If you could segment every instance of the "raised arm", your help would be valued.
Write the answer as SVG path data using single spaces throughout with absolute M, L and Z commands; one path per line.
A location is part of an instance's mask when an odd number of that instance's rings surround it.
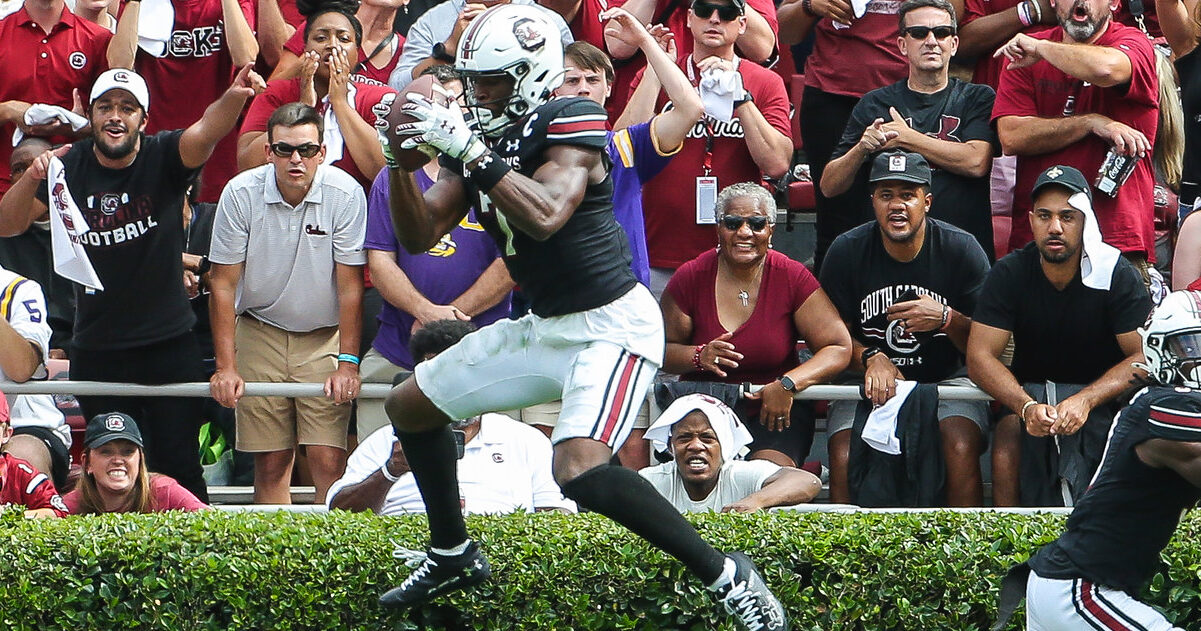
M 255 34 L 261 55 L 268 66 L 277 70 L 287 40 L 295 33 L 295 29 L 285 21 L 277 0 L 257 0 L 258 14 Z M 292 58 L 297 58 L 293 53 Z
M 1016 5 L 1005 10 L 979 17 L 966 24 L 961 25 L 959 31 L 960 44 L 957 55 L 963 57 L 975 57 L 991 53 L 1015 35 L 1021 32 L 1026 28 L 1019 19 L 1018 7 L 1025 3 L 1029 7 L 1031 2 L 1038 4 L 1031 17 L 1041 16 L 1040 25 L 1054 25 L 1056 21 L 1056 13 L 1047 0 L 1023 0 Z
M 233 130 L 247 100 L 266 87 L 262 78 L 251 69 L 251 64 L 242 67 L 232 84 L 219 99 L 209 106 L 200 120 L 185 129 L 179 141 L 179 150 L 184 167 L 195 168 L 201 166 L 209 158 L 218 142 Z
M 656 0 L 628 0 L 619 7 L 633 16 L 638 23 L 643 25 L 650 24 L 655 18 L 654 11 L 656 4 Z M 606 46 L 613 59 L 622 60 L 630 58 L 638 52 L 639 46 L 635 43 L 609 33 L 606 29 L 605 38 Z
M 254 32 L 251 28 L 238 0 L 221 0 L 224 32 L 229 51 L 234 67 L 239 68 L 254 64 L 259 54 L 259 45 Z
M 349 90 L 351 67 L 343 49 L 335 49 L 335 53 L 329 58 L 329 102 L 350 156 L 360 171 L 365 174 L 374 174 L 379 172 L 385 165 L 376 129 L 361 116 L 349 98 Z
M 118 21 L 116 31 L 109 43 L 106 54 L 109 68 L 119 68 L 132 69 L 138 48 L 138 32 L 141 1 L 126 2 Z
M 21 235 L 40 217 L 47 213 L 48 207 L 35 197 L 39 185 L 46 179 L 51 158 L 64 156 L 71 145 L 66 145 L 55 150 L 45 152 L 34 160 L 26 171 L 0 199 L 0 236 L 6 237 Z

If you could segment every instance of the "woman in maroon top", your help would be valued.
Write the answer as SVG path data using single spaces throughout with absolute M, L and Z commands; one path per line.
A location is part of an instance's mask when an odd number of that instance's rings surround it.
M 784 466 L 794 466 L 807 455 L 813 436 L 813 419 L 792 403 L 794 393 L 831 378 L 847 367 L 850 357 L 851 338 L 838 313 L 812 274 L 803 265 L 771 249 L 775 204 L 770 194 L 756 183 L 738 183 L 722 190 L 716 201 L 718 247 L 682 265 L 668 284 L 661 301 L 666 329 L 667 346 L 664 371 L 681 374 L 681 380 L 715 381 L 764 385 L 754 396 L 748 416 L 760 421 L 747 423 L 754 439 L 749 457 L 768 460 Z M 798 366 L 797 340 L 805 340 L 814 357 Z

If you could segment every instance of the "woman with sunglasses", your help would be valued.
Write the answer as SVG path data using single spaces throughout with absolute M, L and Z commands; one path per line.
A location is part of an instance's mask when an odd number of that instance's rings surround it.
M 750 382 L 764 387 L 752 395 L 744 417 L 754 439 L 748 458 L 768 460 L 783 466 L 797 466 L 807 455 L 813 439 L 813 419 L 806 406 L 793 405 L 794 394 L 815 383 L 825 382 L 847 367 L 850 357 L 851 339 L 835 308 L 811 273 L 801 264 L 770 248 L 776 202 L 763 186 L 748 182 L 725 187 L 718 196 L 716 205 L 718 246 L 683 265 L 668 284 L 661 301 L 668 341 L 664 371 L 680 374 L 682 380 L 734 383 Z M 799 365 L 795 344 L 803 338 L 814 357 Z
M 351 73 L 359 62 L 359 48 L 362 44 L 363 30 L 353 11 L 354 6 L 343 2 L 320 5 L 309 14 L 305 26 L 305 49 L 300 77 L 270 82 L 267 89 L 253 101 L 245 117 L 238 140 L 238 168 L 244 170 L 265 164 L 266 157 L 262 147 L 266 139 L 267 120 L 277 108 L 288 103 L 300 101 L 317 108 L 323 114 L 326 152 L 325 162 L 346 171 L 369 190 L 373 177 L 385 166 L 374 125 L 377 119 L 374 111 L 395 98 L 396 92 L 388 87 L 352 81 Z

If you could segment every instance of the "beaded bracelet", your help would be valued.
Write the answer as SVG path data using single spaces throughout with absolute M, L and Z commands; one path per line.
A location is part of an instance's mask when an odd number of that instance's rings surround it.
M 701 364 L 701 356 L 706 344 L 702 344 L 695 347 L 694 353 L 692 361 L 695 368 L 699 370 L 704 370 L 704 368 Z

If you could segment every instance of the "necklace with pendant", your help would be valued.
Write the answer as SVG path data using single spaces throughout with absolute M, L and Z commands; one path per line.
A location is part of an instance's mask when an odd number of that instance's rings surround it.
M 743 307 L 749 307 L 749 293 L 745 290 L 740 290 L 737 295 Z

